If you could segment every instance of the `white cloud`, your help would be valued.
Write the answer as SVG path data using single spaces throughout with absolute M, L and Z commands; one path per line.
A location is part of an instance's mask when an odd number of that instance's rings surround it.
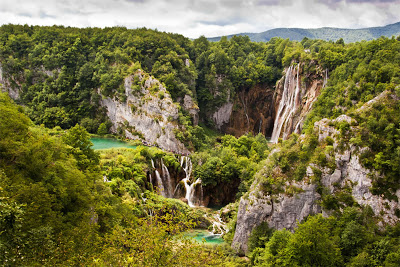
M 18 0 L 12 1 L 0 0 L 0 24 L 9 24 L 7 23 L 38 25 L 59 25 L 83 27 L 101 27 L 121 25 L 131 28 L 143 27 L 154 28 L 164 31 L 180 33 L 189 37 L 196 38 L 201 35 L 210 36 L 216 36 L 244 32 L 259 32 L 278 27 L 301 27 L 306 28 L 327 27 L 358 28 L 363 27 L 380 26 L 398 21 L 400 12 L 400 2 L 396 0 L 288 0 L 281 1 L 275 0 L 96 0 Z

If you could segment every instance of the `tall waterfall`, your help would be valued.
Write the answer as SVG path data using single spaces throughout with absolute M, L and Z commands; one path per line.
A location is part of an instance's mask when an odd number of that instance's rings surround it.
M 161 178 L 160 174 L 157 169 L 155 171 L 157 184 L 159 189 L 162 196 L 167 197 L 167 194 L 164 187 L 163 182 Z
M 155 175 L 155 180 L 151 174 L 149 176 L 151 183 L 155 182 L 162 196 L 169 198 L 179 197 L 176 193 L 181 185 L 184 185 L 185 191 L 185 197 L 188 201 L 188 205 L 192 207 L 197 206 L 201 201 L 203 193 L 201 183 L 201 179 L 196 179 L 196 181 L 191 181 L 192 167 L 192 163 L 189 157 L 183 155 L 180 159 L 180 165 L 185 173 L 185 177 L 178 183 L 176 185 L 175 190 L 174 188 L 176 181 L 174 182 L 169 172 L 168 167 L 164 163 L 162 159 L 156 162 L 158 167 L 161 165 L 161 175 L 152 159 L 151 162 Z M 201 191 L 196 194 L 196 190 L 198 187 Z M 196 195 L 200 195 L 200 199 L 196 199 Z
M 278 111 L 274 122 L 274 126 L 271 138 L 271 142 L 277 143 L 281 133 L 282 129 L 287 122 L 294 114 L 297 109 L 300 105 L 301 98 L 300 95 L 301 93 L 299 79 L 299 71 L 300 67 L 301 66 L 297 65 L 297 78 L 295 82 L 295 75 L 293 75 L 293 66 L 290 66 L 287 71 L 285 76 L 284 87 L 281 100 L 280 101 Z
M 161 176 L 157 169 L 156 170 L 154 162 L 152 159 L 151 161 L 153 169 L 154 167 L 156 179 L 158 189 L 159 189 L 161 195 L 165 197 L 167 197 L 167 194 L 166 194 L 163 182 L 161 178 Z
M 165 181 L 166 186 L 165 191 L 166 189 L 166 195 L 168 198 L 172 198 L 174 193 L 173 190 L 172 183 L 169 171 L 168 169 L 163 162 L 162 158 L 161 160 L 162 172 L 164 183 Z
M 195 181 L 192 184 L 190 180 L 192 169 L 192 163 L 189 157 L 183 156 L 181 158 L 181 166 L 183 169 L 185 173 L 185 178 L 181 180 L 184 184 L 186 192 L 185 197 L 187 199 L 189 207 L 194 207 L 195 205 L 195 186 L 200 184 L 201 187 L 201 179 L 199 178 Z

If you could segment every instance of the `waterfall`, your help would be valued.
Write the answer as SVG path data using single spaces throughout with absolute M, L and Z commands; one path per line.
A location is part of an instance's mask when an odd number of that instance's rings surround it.
M 181 180 L 184 184 L 186 192 L 185 197 L 187 199 L 189 207 L 194 207 L 195 205 L 194 200 L 195 202 L 195 189 L 196 185 L 200 184 L 201 187 L 201 179 L 199 178 L 194 182 L 190 184 L 190 180 L 192 169 L 192 163 L 189 157 L 183 156 L 182 155 L 181 162 L 181 166 L 183 169 L 185 173 L 185 178 Z
M 167 197 L 172 198 L 173 196 L 172 182 L 171 179 L 170 174 L 168 169 L 164 164 L 162 159 L 161 158 L 161 162 L 163 178 L 166 184 L 166 188 L 167 192 L 166 193 Z
M 109 181 L 106 175 L 103 175 L 103 182 L 108 183 L 106 182 L 111 182 L 110 179 Z
M 156 179 L 158 187 L 162 196 L 167 197 L 161 176 L 157 169 L 155 169 Z
M 203 191 L 201 185 L 201 179 L 199 178 L 194 181 L 195 182 L 191 181 L 192 167 L 192 163 L 189 157 L 183 155 L 180 159 L 180 164 L 185 174 L 185 178 L 181 180 L 181 181 L 185 188 L 185 198 L 187 199 L 189 207 L 195 207 L 199 201 L 200 203 L 203 196 Z M 155 178 L 151 174 L 149 175 L 150 181 L 153 185 L 154 179 L 156 183 L 161 195 L 165 197 L 170 198 L 177 197 L 176 193 L 181 183 L 177 183 L 174 190 L 174 184 L 173 180 L 170 175 L 168 168 L 163 162 L 162 158 L 160 161 L 161 167 L 161 173 L 155 168 L 155 164 L 153 160 L 150 160 L 155 173 Z M 200 199 L 196 199 L 196 189 L 199 184 L 201 190 L 200 194 Z
M 222 235 L 226 233 L 228 233 L 229 230 L 227 228 L 225 224 L 222 220 L 220 216 L 220 213 L 218 213 L 218 214 L 214 216 L 215 221 L 213 222 L 212 227 L 213 227 L 212 234 L 217 235 Z
M 248 130 L 249 132 L 250 124 L 249 117 L 247 111 L 246 104 L 245 106 L 244 98 L 242 99 L 239 95 L 239 98 L 241 101 L 243 105 L 244 110 L 247 121 L 247 124 Z
M 323 88 L 325 88 L 327 84 L 328 78 L 329 78 L 328 75 L 328 69 L 325 69 L 325 72 L 323 84 Z
M 271 142 L 277 143 L 278 139 L 280 136 L 283 126 L 287 123 L 291 116 L 293 116 L 300 104 L 301 99 L 300 96 L 301 90 L 300 92 L 299 71 L 300 67 L 298 64 L 297 69 L 297 79 L 295 85 L 294 83 L 293 66 L 290 66 L 287 71 L 285 77 L 284 88 L 281 99 L 279 105 L 278 111 L 274 122 L 274 126 L 271 138 Z M 284 134 L 284 138 L 286 137 Z
M 156 170 L 155 165 L 153 159 L 151 159 L 151 163 L 153 168 L 155 171 L 155 173 L 157 185 L 161 195 L 165 197 L 167 197 L 167 194 L 166 194 L 163 182 L 161 178 L 161 176 L 157 169 Z M 151 174 L 150 175 L 150 181 L 153 185 Z

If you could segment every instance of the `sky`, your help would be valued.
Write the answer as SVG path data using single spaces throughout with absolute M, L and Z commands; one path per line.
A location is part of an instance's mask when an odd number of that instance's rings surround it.
M 382 26 L 400 21 L 400 0 L 256 0 L 0 0 L 0 24 L 57 25 L 80 27 L 101 27 L 124 26 L 128 28 L 138 28 L 143 27 L 181 34 L 191 38 L 196 38 L 202 35 L 209 37 L 219 36 L 247 32 L 261 32 L 269 29 L 283 27 L 314 28 L 325 27 L 358 28 Z

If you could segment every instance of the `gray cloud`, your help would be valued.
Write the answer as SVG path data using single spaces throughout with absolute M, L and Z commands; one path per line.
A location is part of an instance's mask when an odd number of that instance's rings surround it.
M 400 0 L 275 0 L 83 0 L 16 0 L 12 1 L 0 0 L 0 24 L 12 23 L 38 25 L 61 25 L 83 27 L 106 27 L 120 25 L 124 25 L 131 28 L 141 27 L 154 28 L 164 31 L 180 33 L 186 36 L 195 38 L 201 35 L 210 36 L 226 35 L 234 33 L 247 32 L 259 32 L 278 27 L 302 27 L 306 28 L 327 27 L 353 28 L 379 26 L 399 21 L 400 7 Z
M 27 17 L 31 18 L 32 16 L 32 14 L 26 13 L 19 13 L 16 15 L 23 17 Z
M 288 1 L 271 0 L 258 0 L 257 3 L 257 5 L 262 5 L 269 6 L 274 5 L 285 4 L 285 5 L 288 3 L 283 3 Z

